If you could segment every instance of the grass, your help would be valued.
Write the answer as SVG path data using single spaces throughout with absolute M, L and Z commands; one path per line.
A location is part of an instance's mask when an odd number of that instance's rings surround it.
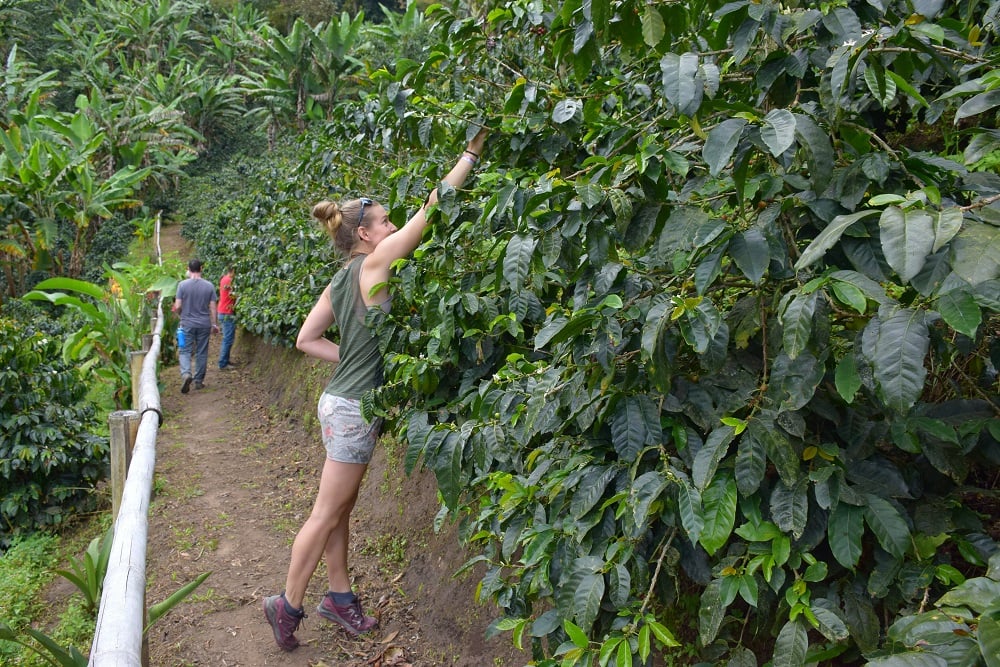
M 407 539 L 397 535 L 382 534 L 374 538 L 368 538 L 364 546 L 360 548 L 361 553 L 375 557 L 383 564 L 401 566 L 407 561 Z
M 191 551 L 197 545 L 197 539 L 194 533 L 194 528 L 189 525 L 184 527 L 171 527 L 174 538 L 174 546 L 178 551 L 185 552 Z
M 59 538 L 55 535 L 36 533 L 23 539 L 17 539 L 0 560 L 0 599 L 5 601 L 1 620 L 17 631 L 31 625 L 44 611 L 43 589 L 54 576 L 52 571 L 59 564 Z M 0 665 L 25 664 L 23 649 L 16 644 L 0 641 Z
M 256 456 L 264 452 L 268 446 L 266 442 L 254 442 L 256 443 L 251 443 L 243 447 L 240 451 L 241 454 L 245 456 Z
M 4 600 L 0 612 L 0 619 L 16 631 L 31 626 L 42 631 L 63 647 L 74 646 L 86 655 L 91 644 L 96 620 L 85 608 L 83 596 L 74 592 L 61 612 L 55 612 L 44 594 L 46 587 L 58 577 L 53 571 L 66 566 L 70 556 L 79 558 L 93 537 L 104 534 L 110 522 L 110 513 L 105 512 L 86 516 L 68 526 L 59 534 L 40 532 L 16 541 L 0 558 L 0 600 Z M 13 643 L 0 641 L 0 665 L 22 665 L 26 667 L 35 667 L 48 664 L 36 655 Z M 63 603 L 57 603 L 55 609 L 63 608 Z
M 399 512 L 401 518 L 405 513 L 405 506 L 402 491 L 404 478 L 403 465 L 404 447 L 401 441 L 392 433 L 383 433 L 379 440 L 378 446 L 383 449 L 386 459 L 386 463 L 383 474 L 383 479 L 380 487 L 383 494 L 396 499 Z

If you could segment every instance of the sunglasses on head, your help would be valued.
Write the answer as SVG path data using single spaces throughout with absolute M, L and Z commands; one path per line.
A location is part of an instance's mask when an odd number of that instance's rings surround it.
M 358 226 L 361 226 L 363 219 L 365 206 L 371 205 L 374 203 L 372 199 L 366 197 L 362 197 L 359 199 L 360 205 L 360 210 L 358 222 Z

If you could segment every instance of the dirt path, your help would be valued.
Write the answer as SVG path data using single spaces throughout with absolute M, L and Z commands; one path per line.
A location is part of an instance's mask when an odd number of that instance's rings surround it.
M 449 665 L 463 667 L 512 667 L 525 664 L 528 657 L 514 654 L 508 635 L 488 643 L 483 636 L 495 610 L 472 602 L 477 575 L 451 576 L 466 558 L 452 530 L 439 535 L 430 530 L 438 508 L 433 477 L 426 473 L 404 476 L 399 453 L 384 437 L 368 472 L 351 525 L 351 565 L 355 586 L 369 613 L 378 616 L 381 626 L 367 637 L 354 638 L 313 612 L 326 589 L 323 563 L 312 579 L 306 598 L 307 618 L 297 634 L 303 645 L 291 654 L 278 650 L 261 610 L 261 599 L 282 589 L 292 540 L 311 507 L 324 454 L 311 417 L 318 394 L 303 391 L 327 371 L 305 362 L 298 352 L 270 347 L 240 332 L 233 353 L 240 366 L 232 371 L 217 370 L 218 336 L 213 337 L 205 388 L 181 395 L 178 367 L 167 359 L 159 367 L 164 421 L 158 436 L 155 487 L 151 510 L 147 556 L 148 604 L 155 604 L 204 571 L 213 573 L 191 597 L 160 620 L 149 632 L 151 664 L 159 666 L 202 665 L 251 666 L 262 665 L 388 667 Z

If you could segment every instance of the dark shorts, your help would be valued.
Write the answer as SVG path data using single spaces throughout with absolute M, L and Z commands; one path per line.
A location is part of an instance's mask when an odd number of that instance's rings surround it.
M 349 463 L 368 464 L 372 457 L 375 445 L 381 429 L 382 419 L 377 419 L 373 422 L 366 422 L 361 414 L 360 401 L 331 395 L 324 392 L 319 400 L 318 407 L 318 415 L 321 427 L 323 443 L 326 449 L 328 459 L 339 462 Z

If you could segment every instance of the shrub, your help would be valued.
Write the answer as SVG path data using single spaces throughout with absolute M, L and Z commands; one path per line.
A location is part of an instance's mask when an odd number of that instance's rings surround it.
M 6 545 L 12 536 L 59 524 L 72 512 L 90 509 L 95 503 L 93 485 L 105 475 L 108 441 L 95 435 L 99 426 L 94 406 L 83 402 L 88 388 L 78 369 L 62 361 L 61 344 L 57 337 L 36 331 L 10 319 L 0 317 L 0 546 Z

